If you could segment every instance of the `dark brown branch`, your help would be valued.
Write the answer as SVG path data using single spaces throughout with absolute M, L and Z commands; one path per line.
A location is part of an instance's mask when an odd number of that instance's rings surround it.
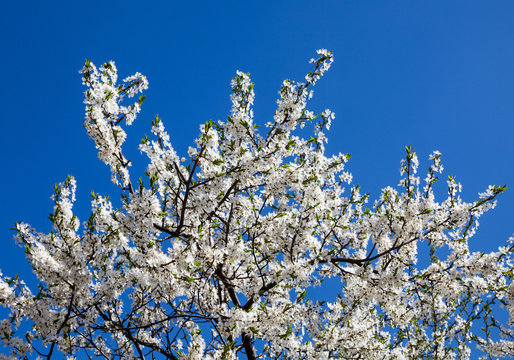
M 336 257 L 328 259 L 323 259 L 318 261 L 318 263 L 348 263 L 357 265 L 362 266 L 366 263 L 370 262 L 399 249 L 404 246 L 409 244 L 419 239 L 421 237 L 416 237 L 403 243 L 401 243 L 386 250 L 374 256 L 370 257 L 369 256 L 363 259 L 341 258 Z M 431 231 L 427 231 L 423 236 L 426 236 Z
M 176 170 L 178 176 L 180 180 L 183 184 L 186 184 L 186 180 L 179 168 L 177 164 L 174 162 L 173 164 Z
M 260 296 L 264 294 L 266 292 L 270 290 L 278 284 L 277 282 L 273 281 L 272 282 L 260 288 L 258 294 Z M 250 298 L 246 304 L 243 307 L 244 310 L 248 311 L 255 302 L 254 298 Z
M 256 356 L 255 351 L 252 345 L 252 341 L 250 336 L 243 332 L 242 334 L 242 338 L 243 346 L 245 350 L 248 360 L 256 360 Z
M 236 293 L 233 285 L 225 275 L 222 270 L 223 266 L 222 264 L 219 264 L 216 269 L 215 273 L 224 285 L 228 292 L 231 299 L 235 306 L 240 308 L 241 306 Z M 243 346 L 248 359 L 251 360 L 256 360 L 256 356 L 255 351 L 252 344 L 252 339 L 246 332 L 242 332 L 242 338 Z
M 240 308 L 241 306 L 236 294 L 235 289 L 233 285 L 226 276 L 223 272 L 223 266 L 224 265 L 220 264 L 216 267 L 215 273 L 224 285 L 228 292 L 231 299 L 235 306 Z
M 141 349 L 139 345 L 135 340 L 130 332 L 121 326 L 120 330 L 122 330 L 122 331 L 127 338 L 129 340 L 133 343 L 140 357 L 140 358 L 144 360 L 144 356 Z M 111 317 L 106 315 L 100 308 L 98 305 L 94 305 L 97 311 L 104 321 L 108 322 L 112 322 L 112 321 Z
M 181 231 L 175 230 L 173 231 L 167 228 L 162 226 L 155 223 L 153 225 L 155 229 L 156 229 L 169 235 L 172 237 L 187 236 L 187 235 L 180 232 Z
M 236 180 L 227 190 L 221 200 L 219 201 L 214 210 L 211 211 L 207 218 L 209 221 L 212 217 L 223 203 L 226 201 L 236 186 L 237 186 L 238 180 Z
M 76 287 L 72 286 L 72 293 L 65 318 L 58 329 L 56 333 L 56 336 L 58 336 L 70 318 L 72 310 L 73 303 L 75 295 L 75 288 Z M 53 341 L 48 354 L 46 357 L 48 358 L 46 359 L 51 359 L 55 346 L 56 343 L 57 342 Z

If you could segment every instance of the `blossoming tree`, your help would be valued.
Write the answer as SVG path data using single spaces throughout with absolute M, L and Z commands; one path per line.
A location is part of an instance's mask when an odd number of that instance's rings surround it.
M 335 116 L 328 109 L 317 116 L 306 108 L 313 87 L 333 61 L 330 51 L 320 50 L 304 82 L 283 81 L 274 117 L 260 133 L 251 112 L 255 94 L 248 74 L 238 72 L 232 83 L 232 111 L 225 122 L 207 122 L 185 158 L 176 154 L 161 120 L 157 116 L 152 124 L 153 138 L 144 137 L 139 149 L 148 156 L 147 180 L 133 183 L 122 147 L 126 136 L 123 126 L 132 124 L 145 97 L 128 106 L 125 102 L 147 88 L 147 79 L 138 73 L 117 84 L 117 69 L 112 61 L 98 68 L 88 61 L 82 70 L 86 109 L 85 128 L 98 149 L 99 158 L 111 168 L 113 182 L 120 186 L 122 206 L 115 209 L 108 197 L 92 193 L 91 217 L 82 224 L 73 212 L 76 183 L 71 176 L 55 188 L 52 232 L 41 234 L 25 223 L 16 223 L 17 236 L 38 279 L 37 288 L 31 288 L 18 278 L 2 277 L 0 281 L 0 303 L 8 309 L 8 317 L 0 322 L 0 337 L 10 353 L 2 358 L 25 359 L 270 359 L 465 359 L 476 353 L 502 357 L 514 355 L 512 324 L 514 320 L 513 239 L 493 253 L 470 253 L 467 243 L 477 229 L 479 216 L 494 206 L 496 196 L 506 188 L 492 185 L 471 204 L 460 199 L 461 186 L 449 176 L 447 199 L 436 200 L 433 188 L 442 169 L 440 152 L 434 152 L 425 179 L 419 180 L 417 155 L 409 146 L 402 164 L 400 185 L 385 188 L 373 203 L 359 190 L 344 167 L 350 155 L 325 155 L 325 133 Z M 340 278 L 336 300 L 318 301 L 311 295 L 329 278 Z M 295 129 L 313 125 L 312 136 L 304 140 Z

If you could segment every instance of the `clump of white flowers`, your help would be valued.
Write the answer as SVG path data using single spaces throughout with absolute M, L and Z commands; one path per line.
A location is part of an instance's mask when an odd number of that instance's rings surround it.
M 113 61 L 104 64 L 99 68 L 87 60 L 85 65 L 80 72 L 83 73 L 83 82 L 88 88 L 85 94 L 86 116 L 84 124 L 89 136 L 94 140 L 100 160 L 111 167 L 113 181 L 126 187 L 130 185 L 128 170 L 130 163 L 123 155 L 121 147 L 126 138 L 126 133 L 120 124 L 124 119 L 127 126 L 131 125 L 140 111 L 141 105 L 145 98 L 141 96 L 137 102 L 129 106 L 122 106 L 121 104 L 125 96 L 130 98 L 148 88 L 148 82 L 145 76 L 137 73 L 124 79 L 123 84 L 117 84 L 117 69 Z
M 16 277 L 0 276 L 0 303 L 8 309 L 8 317 L 0 322 L 0 338 L 10 353 L 2 359 L 57 358 L 140 359 L 468 359 L 473 354 L 502 357 L 514 356 L 513 327 L 514 321 L 513 240 L 493 253 L 471 253 L 467 243 L 477 228 L 479 215 L 494 207 L 497 195 L 505 190 L 505 186 L 490 186 L 475 202 L 465 203 L 460 196 L 462 189 L 453 177 L 448 177 L 448 198 L 436 201 L 433 189 L 443 169 L 440 152 L 434 151 L 423 185 L 418 175 L 419 159 L 410 145 L 401 166 L 399 187 L 386 187 L 372 204 L 345 169 L 348 154 L 326 155 L 326 132 L 336 116 L 328 109 L 317 115 L 306 107 L 314 86 L 333 62 L 331 51 L 320 50 L 304 82 L 283 81 L 274 117 L 260 133 L 252 109 L 254 94 L 249 74 L 238 72 L 232 82 L 232 109 L 226 121 L 208 122 L 200 127 L 200 135 L 183 158 L 176 154 L 160 117 L 152 121 L 152 138 L 144 137 L 139 149 L 149 157 L 145 180 L 134 186 L 129 173 L 130 162 L 121 150 L 126 137 L 124 126 L 134 122 L 145 96 L 132 104 L 123 104 L 125 96 L 130 99 L 148 87 L 146 78 L 138 73 L 117 84 L 117 69 L 112 61 L 98 68 L 88 61 L 82 70 L 86 109 L 85 128 L 95 144 L 100 159 L 110 167 L 113 181 L 121 187 L 122 206 L 116 209 L 107 196 L 92 193 L 91 217 L 81 224 L 73 212 L 76 183 L 71 176 L 55 188 L 52 232 L 41 234 L 25 223 L 16 223 L 17 240 L 23 246 L 40 284 L 32 288 Z M 318 301 L 323 282 L 329 278 L 340 278 L 338 295 L 334 301 Z M 303 138 L 295 130 L 314 123 L 311 137 Z

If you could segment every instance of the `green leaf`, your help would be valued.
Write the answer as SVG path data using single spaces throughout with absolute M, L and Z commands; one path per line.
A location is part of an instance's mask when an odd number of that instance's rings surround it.
M 297 303 L 302 302 L 305 297 L 307 293 L 307 290 L 303 290 L 305 291 L 302 291 L 302 293 L 300 293 L 296 300 Z

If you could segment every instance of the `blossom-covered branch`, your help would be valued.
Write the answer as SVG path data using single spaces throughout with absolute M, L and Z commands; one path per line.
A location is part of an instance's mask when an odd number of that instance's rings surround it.
M 442 172 L 441 154 L 435 150 L 428 158 L 431 162 L 423 182 L 418 174 L 419 162 L 414 149 L 408 146 L 401 164 L 399 185 L 384 188 L 374 202 L 353 181 L 345 167 L 350 155 L 325 153 L 326 133 L 336 116 L 328 109 L 318 114 L 306 108 L 314 87 L 333 62 L 332 52 L 320 49 L 304 82 L 283 81 L 274 117 L 260 128 L 253 115 L 254 86 L 248 73 L 238 72 L 232 81 L 232 110 L 225 121 L 205 123 L 186 157 L 176 154 L 162 120 L 156 116 L 152 123 L 152 137 L 144 136 L 139 149 L 148 157 L 145 181 L 133 185 L 128 169 L 131 164 L 121 149 L 126 137 L 124 127 L 133 123 L 145 97 L 130 105 L 122 105 L 123 100 L 144 91 L 149 83 L 139 72 L 117 85 L 117 69 L 112 61 L 97 68 L 89 60 L 81 71 L 86 87 L 86 131 L 95 143 L 100 159 L 110 167 L 113 181 L 121 186 L 122 205 L 116 209 L 108 197 L 92 192 L 91 215 L 82 224 L 73 212 L 76 184 L 72 176 L 54 188 L 53 230 L 46 235 L 21 222 L 16 224 L 17 241 L 22 245 L 40 283 L 30 287 L 17 277 L 2 276 L 0 283 L 0 304 L 8 308 L 8 317 L 0 322 L 0 337 L 10 353 L 0 358 L 19 359 L 39 358 L 160 359 L 466 359 L 477 354 L 493 357 L 514 357 L 513 238 L 492 253 L 471 252 L 468 243 L 477 231 L 480 216 L 493 207 L 506 186 L 491 186 L 472 203 L 461 199 L 462 186 L 450 175 L 446 183 L 448 197 L 436 200 L 435 190 Z M 336 297 L 320 301 L 329 278 L 339 279 Z M 297 129 L 313 127 L 305 139 Z

